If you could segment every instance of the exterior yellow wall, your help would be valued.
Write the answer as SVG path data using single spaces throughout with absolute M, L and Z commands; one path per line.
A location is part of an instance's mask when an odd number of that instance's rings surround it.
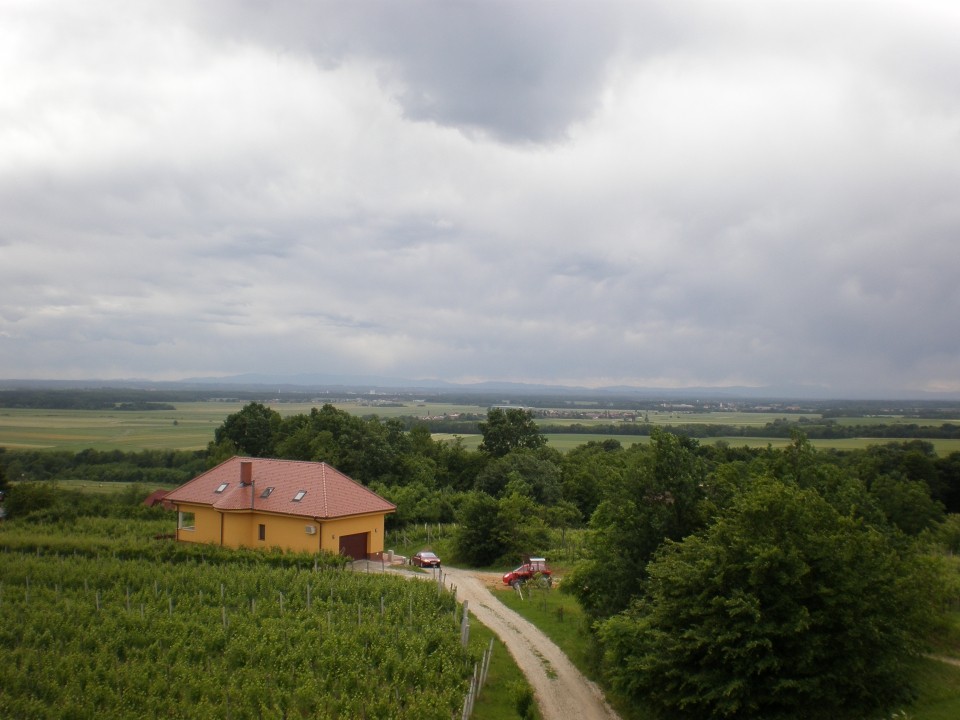
M 222 513 L 223 533 L 222 544 L 227 547 L 235 548 L 251 546 L 250 540 L 252 532 L 251 529 L 251 514 L 248 512 L 237 513 Z
M 224 530 L 223 545 L 230 547 L 261 547 L 266 548 L 279 547 L 290 551 L 317 552 L 320 548 L 320 531 L 319 524 L 309 518 L 301 518 L 244 512 L 230 512 L 223 515 Z M 265 525 L 265 540 L 259 540 L 259 524 Z M 317 528 L 317 532 L 311 536 L 304 530 L 308 524 Z
M 280 547 L 286 550 L 301 552 L 314 552 L 325 551 L 338 554 L 340 536 L 368 533 L 367 552 L 371 554 L 382 552 L 384 548 L 384 514 L 372 514 L 322 522 L 309 518 L 253 513 L 248 511 L 228 512 L 223 513 L 207 506 L 179 505 L 178 509 L 185 512 L 193 512 L 195 516 L 195 530 L 178 529 L 176 539 L 187 542 L 222 544 L 227 547 L 261 547 L 265 548 Z M 259 524 L 265 524 L 265 540 L 259 541 Z M 317 532 L 311 535 L 306 532 L 306 525 L 316 526 Z
M 193 530 L 178 528 L 177 533 L 177 539 L 184 542 L 207 543 L 220 544 L 220 513 L 212 508 L 205 506 L 179 505 L 177 511 L 188 512 L 193 512 L 195 516 L 195 526 Z
M 384 548 L 384 514 L 374 514 L 340 519 L 324 522 L 320 530 L 322 543 L 321 549 L 335 554 L 339 553 L 340 536 L 369 532 L 367 552 L 371 554 L 382 552 Z
M 251 521 L 250 544 L 255 547 L 280 547 L 289 551 L 317 553 L 320 549 L 320 541 L 321 533 L 320 524 L 311 518 L 288 517 L 282 516 L 255 514 Z M 261 523 L 265 525 L 265 540 L 259 541 L 258 527 Z M 317 529 L 314 535 L 307 534 L 306 529 L 308 525 Z

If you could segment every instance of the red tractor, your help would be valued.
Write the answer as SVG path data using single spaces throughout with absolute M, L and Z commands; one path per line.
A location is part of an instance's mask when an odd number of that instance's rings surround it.
M 525 562 L 515 569 L 503 575 L 503 582 L 508 585 L 515 586 L 532 579 L 539 574 L 546 581 L 547 585 L 552 585 L 552 571 L 548 568 L 545 558 L 525 558 Z

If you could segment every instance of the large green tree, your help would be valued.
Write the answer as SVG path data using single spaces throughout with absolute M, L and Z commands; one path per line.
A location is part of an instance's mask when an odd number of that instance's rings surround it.
M 484 492 L 473 492 L 468 495 L 461 506 L 458 518 L 458 526 L 454 540 L 454 551 L 460 561 L 479 566 L 491 564 L 505 553 L 504 535 L 501 531 L 500 525 L 498 500 Z
M 581 562 L 564 581 L 563 589 L 575 595 L 587 613 L 595 619 L 607 617 L 625 609 L 633 599 L 642 593 L 647 563 L 665 540 L 682 538 L 702 527 L 706 519 L 705 488 L 705 468 L 696 451 L 696 442 L 655 429 L 650 445 L 633 450 L 622 475 L 610 477 L 603 499 L 590 519 L 589 559 Z
M 458 560 L 474 565 L 486 566 L 498 562 L 516 562 L 525 554 L 535 554 L 542 551 L 548 539 L 546 524 L 541 516 L 544 511 L 531 497 L 517 493 L 508 494 L 498 500 L 486 493 L 477 491 L 469 494 L 463 500 L 458 517 L 459 524 L 454 539 L 454 550 Z
M 486 422 L 478 423 L 483 439 L 480 445 L 481 450 L 495 457 L 501 457 L 514 450 L 522 448 L 536 449 L 546 445 L 546 439 L 539 430 L 531 411 L 518 408 L 491 408 L 488 412 Z
M 601 625 L 599 635 L 604 646 L 607 671 L 617 689 L 650 706 L 657 717 L 684 720 L 726 718 L 774 720 L 864 718 L 884 712 L 910 696 L 909 660 L 918 653 L 938 594 L 937 575 L 923 559 L 901 557 L 890 542 L 889 535 L 839 512 L 814 490 L 765 479 L 737 498 L 720 519 L 703 532 L 666 545 L 648 567 L 649 579 L 644 599 Z
M 250 402 L 236 413 L 229 415 L 221 426 L 215 430 L 215 443 L 219 445 L 227 440 L 240 452 L 255 457 L 268 457 L 274 453 L 275 435 L 281 424 L 281 416 L 274 410 L 256 402 Z
M 545 447 L 538 450 L 518 449 L 498 458 L 493 459 L 478 473 L 475 488 L 498 498 L 515 490 L 529 496 L 542 505 L 552 505 L 561 498 L 560 467 L 562 456 L 558 451 Z

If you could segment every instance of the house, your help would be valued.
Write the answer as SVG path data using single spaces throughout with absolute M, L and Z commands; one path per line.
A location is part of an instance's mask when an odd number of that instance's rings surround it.
M 165 510 L 170 510 L 174 509 L 173 506 L 166 498 L 168 491 L 159 489 L 150 494 L 144 499 L 143 504 L 147 507 L 154 507 L 160 504 Z
M 173 504 L 178 512 L 177 540 L 185 542 L 210 543 L 230 547 L 280 547 L 289 551 L 342 553 L 355 559 L 363 559 L 382 553 L 384 546 L 384 518 L 397 507 L 326 463 L 233 457 L 167 494 L 165 500 Z

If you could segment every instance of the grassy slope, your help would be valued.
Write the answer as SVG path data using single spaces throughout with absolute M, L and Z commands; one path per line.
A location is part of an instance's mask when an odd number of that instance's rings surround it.
M 530 598 L 522 600 L 510 588 L 494 593 L 499 600 L 537 626 L 557 644 L 583 673 L 592 679 L 598 680 L 590 662 L 590 644 L 584 616 L 575 599 L 560 592 L 536 593 Z M 905 710 L 904 720 L 954 720 L 960 716 L 960 668 L 934 659 L 922 659 L 915 667 L 918 696 L 916 702 Z M 947 617 L 948 625 L 941 634 L 937 652 L 946 656 L 960 658 L 960 611 Z M 607 696 L 611 703 L 625 720 L 647 720 L 642 709 L 631 706 L 615 697 Z

